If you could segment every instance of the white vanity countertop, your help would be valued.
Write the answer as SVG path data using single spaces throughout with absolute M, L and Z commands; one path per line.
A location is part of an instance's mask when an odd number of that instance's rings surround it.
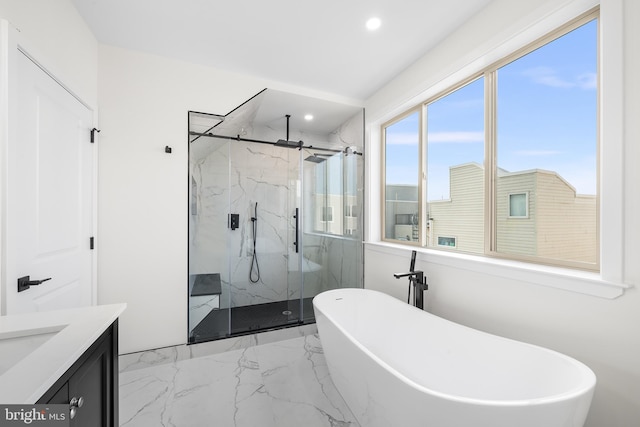
M 127 304 L 114 304 L 45 312 L 0 316 L 0 337 L 20 336 L 25 333 L 36 331 L 43 333 L 58 332 L 0 375 L 0 404 L 33 404 L 49 389 L 125 310 Z M 0 352 L 0 360 L 4 357 Z

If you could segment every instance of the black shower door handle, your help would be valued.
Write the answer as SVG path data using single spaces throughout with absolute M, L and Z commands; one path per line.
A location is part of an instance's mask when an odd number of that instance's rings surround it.
M 295 219 L 295 242 L 294 240 L 295 252 L 298 253 L 299 251 L 299 245 L 298 241 L 299 235 L 299 208 L 296 208 L 294 217 Z

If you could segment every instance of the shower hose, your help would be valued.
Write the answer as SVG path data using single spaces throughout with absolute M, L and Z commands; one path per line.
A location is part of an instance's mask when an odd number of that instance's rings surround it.
M 252 223 L 253 241 L 253 247 L 252 258 L 249 276 L 250 283 L 257 283 L 260 279 L 260 272 L 259 267 L 256 250 L 257 226 L 257 203 L 256 201 L 254 215 L 251 219 Z

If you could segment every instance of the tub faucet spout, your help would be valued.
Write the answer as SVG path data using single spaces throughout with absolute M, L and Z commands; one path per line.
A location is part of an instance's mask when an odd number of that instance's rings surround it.
M 393 274 L 396 279 L 402 278 L 404 277 L 419 276 L 417 275 L 423 276 L 424 273 L 421 271 L 409 271 L 411 272 L 401 273 L 395 273 Z
M 411 271 L 406 273 L 394 273 L 394 277 L 397 279 L 404 277 L 409 277 L 409 293 L 407 303 L 409 303 L 410 297 L 411 289 L 413 286 L 413 305 L 418 308 L 422 310 L 424 309 L 424 291 L 428 289 L 428 285 L 424 276 L 424 271 Z

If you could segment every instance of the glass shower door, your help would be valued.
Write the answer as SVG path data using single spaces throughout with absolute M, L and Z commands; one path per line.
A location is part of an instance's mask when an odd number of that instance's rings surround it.
M 362 157 L 349 148 L 338 150 L 306 150 L 303 168 L 303 183 L 304 227 L 301 264 L 303 275 L 302 279 L 303 285 L 303 322 L 315 321 L 311 298 L 324 291 L 344 287 L 362 287 L 362 184 L 361 179 Z
M 239 334 L 274 328 L 298 323 L 300 316 L 300 278 L 298 272 L 299 257 L 296 248 L 296 208 L 298 208 L 299 164 L 299 150 L 267 144 L 233 141 L 230 147 L 230 215 L 237 219 L 237 228 L 229 231 L 229 280 L 230 334 Z
M 190 137 L 189 154 L 190 182 L 189 191 L 190 198 L 189 209 L 189 257 L 188 320 L 189 342 L 194 343 L 227 337 L 229 330 L 229 278 L 228 217 L 229 195 L 229 141 L 204 137 Z M 190 128 L 200 131 L 210 127 L 218 121 L 217 116 L 193 112 L 189 114 Z

